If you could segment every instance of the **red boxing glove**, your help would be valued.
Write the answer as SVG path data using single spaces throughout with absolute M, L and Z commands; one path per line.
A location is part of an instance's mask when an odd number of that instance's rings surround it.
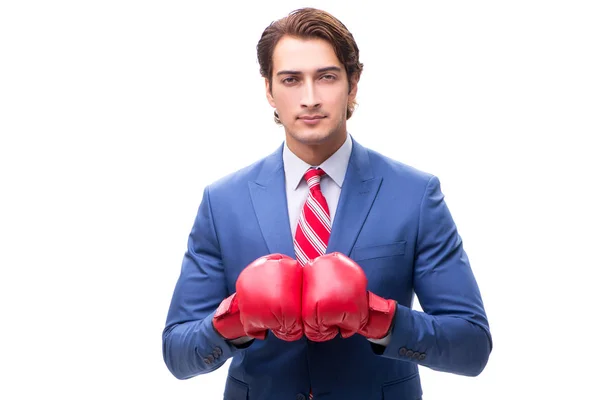
M 299 340 L 303 334 L 301 304 L 303 272 L 299 262 L 287 256 L 279 254 L 272 254 L 258 259 L 246 267 L 240 274 L 236 283 L 236 293 L 223 301 L 219 308 L 222 312 L 218 310 L 213 321 L 216 330 L 223 336 L 229 339 L 242 336 L 248 336 L 264 340 L 269 329 L 279 338 L 288 341 Z
M 349 258 L 340 253 L 331 253 L 317 258 L 307 263 L 304 268 L 304 281 L 302 303 L 302 311 L 304 326 L 304 332 L 308 339 L 319 342 L 333 339 L 339 331 L 344 339 L 358 333 L 366 337 L 377 339 L 385 337 L 388 333 L 396 311 L 396 301 L 384 299 L 367 290 L 367 279 L 361 267 Z

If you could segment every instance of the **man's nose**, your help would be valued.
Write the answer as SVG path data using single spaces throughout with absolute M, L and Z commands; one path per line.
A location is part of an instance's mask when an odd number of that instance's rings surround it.
M 302 107 L 311 108 L 318 108 L 321 102 L 318 96 L 318 92 L 315 87 L 314 83 L 311 82 L 304 84 L 301 102 Z

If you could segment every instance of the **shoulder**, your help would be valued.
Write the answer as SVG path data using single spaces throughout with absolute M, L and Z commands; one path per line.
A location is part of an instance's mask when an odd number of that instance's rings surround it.
M 377 151 L 369 148 L 365 148 L 374 175 L 382 176 L 384 180 L 389 180 L 406 185 L 425 187 L 431 182 L 437 180 L 437 177 L 432 173 L 415 168 L 415 167 L 384 155 Z
M 266 170 L 277 170 L 280 163 L 282 168 L 281 155 L 281 146 L 278 150 L 248 165 L 233 172 L 227 174 L 213 181 L 206 186 L 205 190 L 210 192 L 211 197 L 218 196 L 230 196 L 243 191 L 247 190 L 249 182 L 257 181 L 259 177 L 263 176 Z

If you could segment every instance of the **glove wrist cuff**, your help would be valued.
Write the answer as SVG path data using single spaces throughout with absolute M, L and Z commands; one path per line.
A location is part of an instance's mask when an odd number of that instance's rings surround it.
M 240 313 L 236 295 L 234 292 L 234 294 L 223 300 L 217 309 L 212 320 L 212 324 L 215 330 L 224 338 L 230 340 L 246 336 L 240 317 Z
M 395 316 L 397 304 L 395 300 L 388 300 L 376 295 L 372 292 L 368 292 L 369 302 L 369 315 L 368 322 L 357 332 L 370 339 L 381 339 L 388 335 Z

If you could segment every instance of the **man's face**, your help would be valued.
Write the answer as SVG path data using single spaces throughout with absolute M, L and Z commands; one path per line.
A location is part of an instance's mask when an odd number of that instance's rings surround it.
M 275 108 L 285 129 L 287 139 L 290 146 L 313 146 L 327 143 L 341 145 L 346 136 L 346 113 L 348 102 L 354 99 L 356 92 L 356 83 L 350 94 L 346 71 L 338 59 L 333 48 L 327 41 L 320 39 L 302 39 L 284 36 L 275 47 L 273 57 L 272 87 L 266 81 L 267 98 L 271 106 Z

